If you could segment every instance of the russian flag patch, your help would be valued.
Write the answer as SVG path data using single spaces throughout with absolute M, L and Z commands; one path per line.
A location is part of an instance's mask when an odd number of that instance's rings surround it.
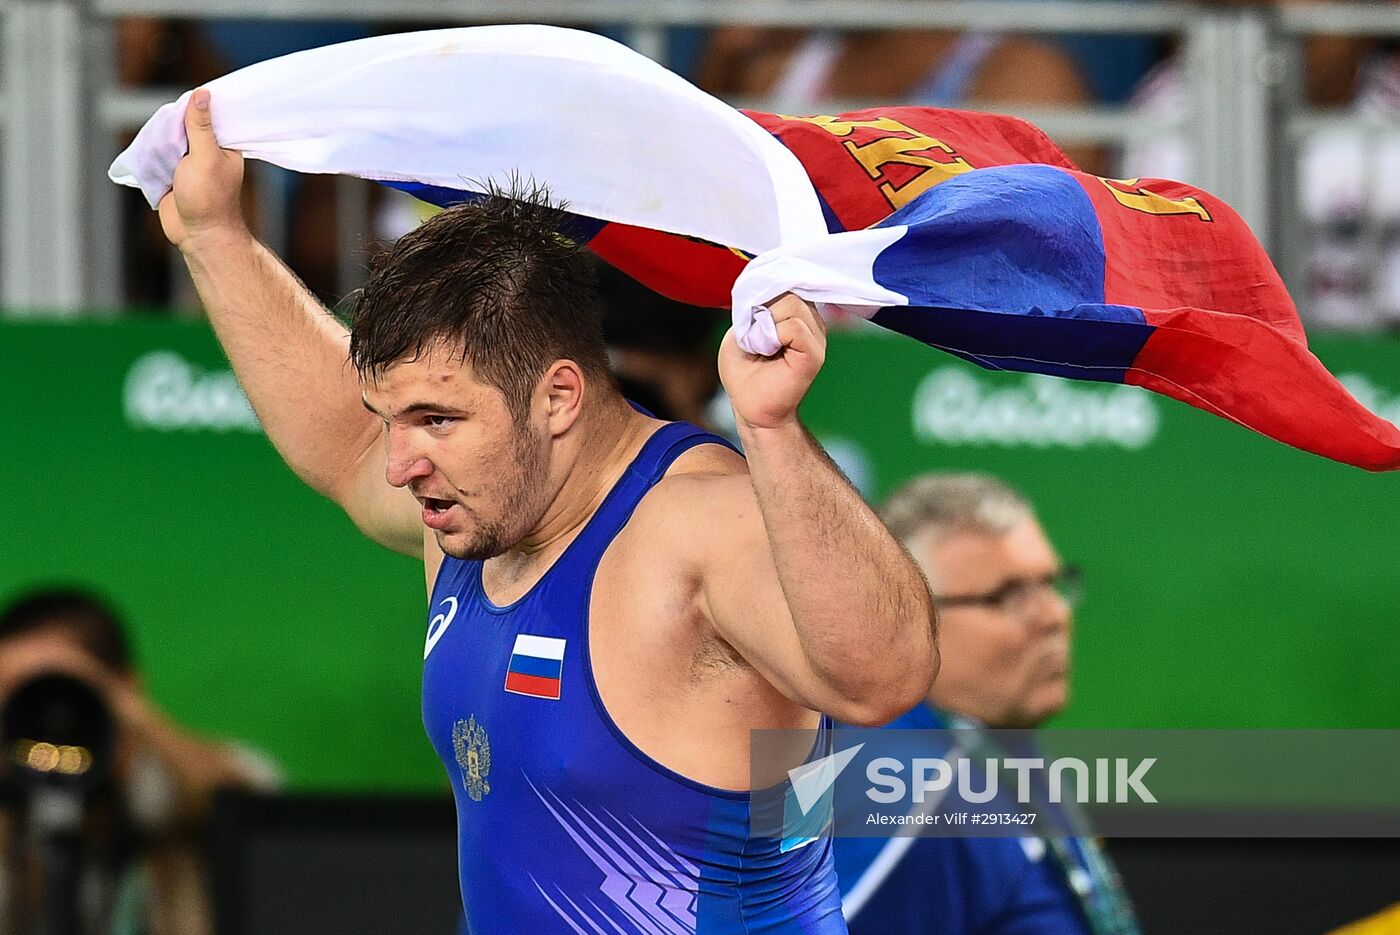
M 541 698 L 556 700 L 560 698 L 562 665 L 566 644 L 566 639 L 522 634 L 518 633 L 510 659 L 504 687 L 506 691 Z

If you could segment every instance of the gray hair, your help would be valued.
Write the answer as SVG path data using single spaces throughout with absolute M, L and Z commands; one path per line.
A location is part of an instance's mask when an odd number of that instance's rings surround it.
M 914 540 L 932 537 L 935 541 L 956 533 L 976 533 L 998 536 L 1008 533 L 1020 522 L 1033 514 L 1030 504 L 1010 486 L 992 476 L 976 473 L 929 473 L 914 478 L 888 497 L 880 510 L 881 518 L 896 538 L 908 548 L 912 549 Z

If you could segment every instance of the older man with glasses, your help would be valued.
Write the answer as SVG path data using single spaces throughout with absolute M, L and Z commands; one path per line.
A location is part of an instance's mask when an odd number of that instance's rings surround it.
M 890 496 L 881 513 L 886 525 L 905 546 L 926 575 L 939 612 L 939 640 L 943 663 L 926 702 L 888 726 L 903 729 L 957 728 L 958 745 L 974 755 L 997 755 L 996 738 L 987 728 L 1034 728 L 1062 709 L 1068 701 L 1073 611 L 1081 593 L 1079 570 L 1063 564 L 1024 497 L 994 477 L 972 474 L 929 474 L 916 478 Z M 1138 931 L 1131 907 L 1107 858 L 1082 826 L 1070 828 L 1072 837 L 948 837 L 837 839 L 837 863 L 845 912 L 852 935 L 941 932 L 947 935 L 1014 935 L 1077 933 L 1132 935 Z

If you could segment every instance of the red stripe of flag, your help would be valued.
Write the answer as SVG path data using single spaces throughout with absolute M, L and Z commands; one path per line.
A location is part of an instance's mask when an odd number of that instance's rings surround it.
M 505 684 L 505 690 L 542 698 L 559 699 L 561 680 L 515 672 L 508 672 Z

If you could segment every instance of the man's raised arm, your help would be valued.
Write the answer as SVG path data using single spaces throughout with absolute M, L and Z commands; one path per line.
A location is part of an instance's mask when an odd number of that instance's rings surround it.
M 423 555 L 423 533 L 418 504 L 407 490 L 393 489 L 385 479 L 381 421 L 363 408 L 358 377 L 348 361 L 349 334 L 276 256 L 253 238 L 241 210 L 242 154 L 220 148 L 213 132 L 208 91 L 200 90 L 193 95 L 184 119 L 190 150 L 176 169 L 172 190 L 159 203 L 160 220 L 167 237 L 182 253 L 216 333 L 269 438 L 288 465 L 307 484 L 340 505 L 370 538 L 413 557 Z
M 724 548 L 712 550 L 705 578 L 705 592 L 712 619 L 720 633 L 790 698 L 847 722 L 865 725 L 884 723 L 916 705 L 926 694 L 938 667 L 934 607 L 926 584 L 916 565 L 798 421 L 797 408 L 825 358 L 825 326 L 812 307 L 794 296 L 784 296 L 771 305 L 782 349 L 774 358 L 764 358 L 742 352 L 730 332 L 720 353 L 720 371 L 733 405 L 751 476 L 725 478 L 714 513 L 724 530 Z

